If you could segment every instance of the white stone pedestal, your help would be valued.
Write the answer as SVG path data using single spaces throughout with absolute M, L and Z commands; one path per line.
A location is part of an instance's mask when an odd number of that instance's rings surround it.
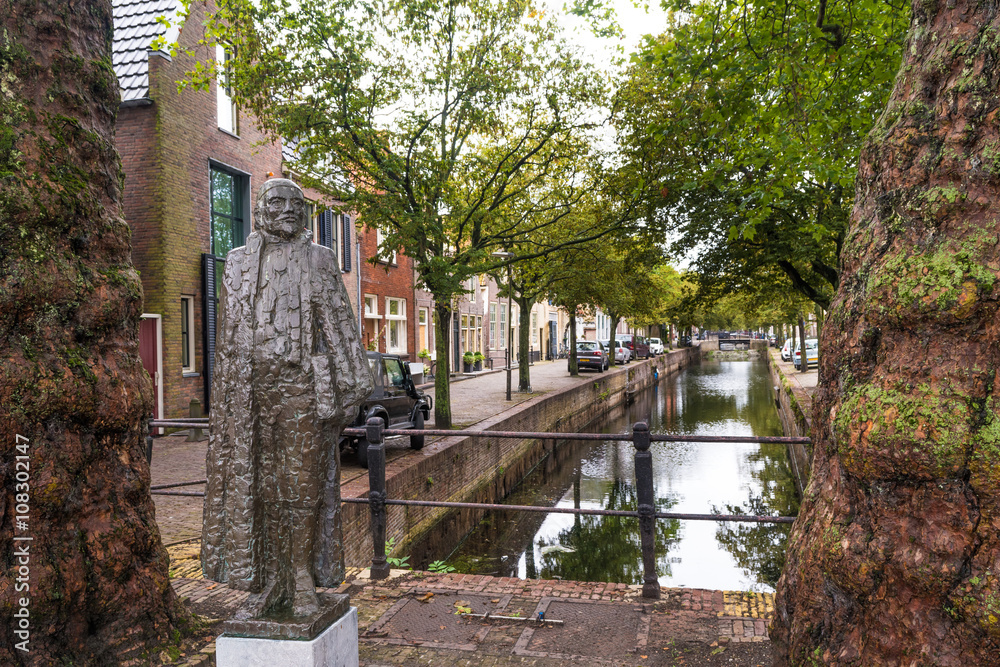
M 237 636 L 223 634 L 216 641 L 216 667 L 348 667 L 359 667 L 358 623 L 357 608 L 351 607 L 349 611 L 312 640 L 267 639 Z

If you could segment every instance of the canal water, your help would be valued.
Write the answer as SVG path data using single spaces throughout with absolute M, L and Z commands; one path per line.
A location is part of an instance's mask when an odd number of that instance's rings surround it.
M 642 564 L 637 518 L 508 512 L 488 513 L 466 536 L 449 539 L 446 525 L 428 544 L 413 546 L 414 566 L 426 568 L 430 560 L 443 560 L 460 572 L 529 578 L 642 583 Z M 656 504 L 659 512 L 794 515 L 799 503 L 785 445 L 710 443 L 653 443 L 652 447 Z M 616 410 L 589 430 L 609 433 L 630 432 L 633 422 L 648 421 L 652 433 L 779 436 L 782 432 L 765 361 L 702 361 L 637 396 L 633 404 Z M 657 571 L 663 586 L 772 592 L 782 567 L 789 526 L 659 519 L 656 523 Z M 636 508 L 633 449 L 630 440 L 602 443 L 563 443 L 527 475 L 504 503 L 623 510 Z

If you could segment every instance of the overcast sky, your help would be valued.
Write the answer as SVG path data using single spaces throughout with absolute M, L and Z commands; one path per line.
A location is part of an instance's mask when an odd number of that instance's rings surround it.
M 661 33 L 666 24 L 666 14 L 660 6 L 658 0 L 651 0 L 648 8 L 636 7 L 631 0 L 609 0 L 616 12 L 618 22 L 624 33 L 624 37 L 606 39 L 598 37 L 594 34 L 589 23 L 583 19 L 566 13 L 564 7 L 569 0 L 546 0 L 545 4 L 561 17 L 560 22 L 570 31 L 568 37 L 573 42 L 585 48 L 603 68 L 609 68 L 614 58 L 627 58 L 636 48 L 644 35 Z

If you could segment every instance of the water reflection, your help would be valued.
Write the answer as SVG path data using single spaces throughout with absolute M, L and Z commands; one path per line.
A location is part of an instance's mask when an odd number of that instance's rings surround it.
M 448 556 L 448 562 L 460 571 L 505 576 L 641 583 L 642 571 L 637 518 L 531 514 L 509 512 L 488 515 Z M 794 515 L 798 510 L 798 501 L 784 445 L 653 443 L 654 484 L 658 510 L 697 513 L 708 512 Z M 781 426 L 774 407 L 768 374 L 763 362 L 704 362 L 641 394 L 632 405 L 618 410 L 594 430 L 610 433 L 629 431 L 633 422 L 647 420 L 653 433 L 781 436 Z M 661 520 L 657 522 L 657 570 L 662 585 L 737 590 L 771 590 L 782 567 L 788 526 Z M 627 441 L 604 443 L 564 444 L 556 457 L 539 465 L 505 501 L 509 503 L 611 509 L 636 508 L 632 445 Z M 434 549 L 416 547 L 414 564 L 446 557 L 448 546 L 437 544 Z

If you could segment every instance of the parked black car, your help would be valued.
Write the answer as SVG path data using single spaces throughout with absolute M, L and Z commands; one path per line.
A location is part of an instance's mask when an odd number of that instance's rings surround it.
M 386 428 L 397 429 L 423 429 L 425 420 L 429 418 L 433 399 L 416 389 L 407 365 L 396 355 L 368 351 L 367 356 L 374 380 L 374 390 L 360 407 L 352 427 L 363 427 L 370 417 L 382 417 Z M 364 468 L 368 467 L 366 439 L 344 436 L 341 440 L 341 449 L 351 445 L 356 450 L 358 463 Z M 420 450 L 424 444 L 424 435 L 414 435 L 409 437 L 411 449 Z

